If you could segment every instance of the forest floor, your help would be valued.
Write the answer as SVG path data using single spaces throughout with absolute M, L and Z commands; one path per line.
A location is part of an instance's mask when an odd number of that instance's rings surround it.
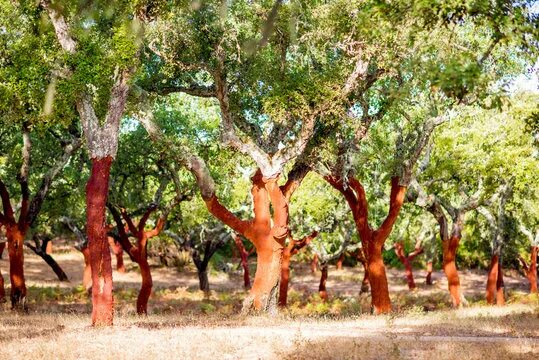
M 7 304 L 0 305 L 0 359 L 28 358 L 83 359 L 281 359 L 330 359 L 335 358 L 358 359 L 480 359 L 489 358 L 512 359 L 528 358 L 539 353 L 539 297 L 526 295 L 527 281 L 516 273 L 505 277 L 508 305 L 504 307 L 486 307 L 483 300 L 486 273 L 482 271 L 460 271 L 463 291 L 471 306 L 452 311 L 446 288 L 447 284 L 441 271 L 434 274 L 435 286 L 424 285 L 424 270 L 415 270 L 418 289 L 412 292 L 408 291 L 402 269 L 388 269 L 388 276 L 394 313 L 384 316 L 370 316 L 369 295 L 358 296 L 363 270 L 347 267 L 339 271 L 331 266 L 327 284 L 330 300 L 324 304 L 317 294 L 319 273 L 312 274 L 306 265 L 294 264 L 289 299 L 289 309 L 274 317 L 262 316 L 242 317 L 238 315 L 245 292 L 242 288 L 242 276 L 239 271 L 210 273 L 211 295 L 207 298 L 199 291 L 197 273 L 188 266 L 179 271 L 175 268 L 153 267 L 154 291 L 150 299 L 149 316 L 142 318 L 134 315 L 134 304 L 141 279 L 136 266 L 125 257 L 128 272 L 114 273 L 116 310 L 115 327 L 111 329 L 94 329 L 89 326 L 90 305 L 88 297 L 81 285 L 83 261 L 81 253 L 59 248 L 54 256 L 70 278 L 69 282 L 58 282 L 49 267 L 37 255 L 26 253 L 25 268 L 29 293 L 29 314 L 12 313 Z M 3 258 L 0 267 L 8 285 L 8 262 Z

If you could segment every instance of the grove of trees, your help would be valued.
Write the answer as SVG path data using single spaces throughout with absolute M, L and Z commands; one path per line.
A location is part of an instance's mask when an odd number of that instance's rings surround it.
M 335 0 L 268 1 L 158 0 L 91 1 L 57 0 L 23 1 L 0 0 L 0 256 L 7 246 L 10 283 L 9 298 L 14 311 L 28 308 L 24 269 L 24 247 L 30 247 L 54 267 L 54 255 L 44 249 L 58 237 L 67 237 L 86 256 L 86 288 L 91 291 L 92 325 L 113 325 L 114 313 L 112 248 L 121 269 L 124 252 L 140 269 L 141 281 L 135 312 L 147 315 L 153 286 L 149 255 L 155 243 L 164 255 L 178 249 L 189 252 L 199 274 L 200 290 L 210 293 L 209 273 L 215 253 L 225 257 L 236 252 L 245 273 L 242 287 L 251 288 L 243 303 L 243 313 L 275 312 L 285 306 L 295 263 L 316 257 L 321 272 L 320 297 L 327 299 L 328 264 L 345 260 L 364 265 L 365 277 L 361 291 L 369 291 L 374 315 L 393 311 L 385 266 L 403 264 L 409 288 L 414 289 L 413 263 L 429 267 L 428 285 L 433 266 L 443 270 L 448 280 L 448 297 L 456 308 L 467 304 L 459 280 L 459 268 L 485 268 L 485 300 L 490 304 L 505 304 L 503 272 L 515 268 L 529 281 L 530 293 L 537 293 L 537 262 L 539 238 L 539 93 L 519 90 L 517 80 L 536 71 L 539 51 L 539 11 L 534 1 L 478 0 L 421 1 Z M 256 271 L 251 283 L 248 265 L 249 255 L 256 259 Z M 6 299 L 3 278 L 0 274 L 0 301 Z

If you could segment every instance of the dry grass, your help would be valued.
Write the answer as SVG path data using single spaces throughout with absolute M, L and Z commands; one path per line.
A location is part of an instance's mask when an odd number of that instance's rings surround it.
M 115 327 L 98 329 L 88 327 L 88 316 L 37 313 L 26 315 L 4 312 L 0 314 L 0 359 L 28 358 L 37 359 L 192 359 L 259 359 L 320 359 L 341 358 L 364 359 L 477 359 L 492 358 L 509 359 L 528 358 L 539 351 L 539 306 L 530 304 L 524 305 L 513 304 L 502 308 L 481 307 L 425 313 L 412 311 L 386 316 L 365 315 L 335 319 L 278 316 L 274 318 L 264 317 L 241 318 L 237 315 L 225 317 L 218 315 L 197 316 L 175 315 L 156 315 L 143 318 L 132 316 L 117 316 Z
M 413 293 L 407 290 L 401 271 L 389 269 L 389 278 L 394 314 L 386 316 L 371 316 L 368 296 L 358 297 L 360 273 L 357 269 L 346 269 L 341 272 L 331 271 L 328 286 L 330 301 L 324 304 L 316 293 L 318 274 L 310 274 L 307 267 L 296 266 L 289 298 L 291 307 L 276 317 L 254 317 L 242 318 L 238 315 L 245 293 L 241 288 L 241 274 L 213 274 L 210 279 L 214 290 L 208 300 L 197 289 L 196 274 L 188 269 L 180 274 L 173 269 L 155 268 L 153 272 L 156 285 L 150 301 L 150 317 L 138 317 L 133 314 L 140 276 L 128 262 L 131 271 L 126 274 L 115 274 L 116 319 L 114 328 L 95 329 L 89 326 L 90 304 L 86 293 L 79 285 L 82 267 L 79 254 L 66 252 L 56 255 L 71 279 L 71 283 L 58 283 L 44 263 L 31 255 L 27 256 L 30 314 L 11 313 L 6 304 L 0 307 L 0 359 L 30 358 L 37 359 L 318 359 L 344 358 L 349 359 L 528 359 L 539 352 L 539 297 L 524 295 L 526 281 L 516 276 L 508 278 L 508 307 L 487 307 L 483 303 L 484 274 L 477 272 L 461 272 L 464 290 L 473 307 L 457 310 L 448 309 L 449 299 L 443 277 L 436 273 L 438 284 L 428 288 L 419 280 L 419 289 Z M 0 266 L 8 265 L 2 259 Z

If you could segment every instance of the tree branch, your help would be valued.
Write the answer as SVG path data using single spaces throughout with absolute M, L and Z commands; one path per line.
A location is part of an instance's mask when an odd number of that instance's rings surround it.
M 28 226 L 32 226 L 40 211 L 46 195 L 54 179 L 67 163 L 75 151 L 76 152 L 82 145 L 82 139 L 76 138 L 64 146 L 64 152 L 49 169 L 44 176 L 38 190 L 31 201 L 26 222 Z

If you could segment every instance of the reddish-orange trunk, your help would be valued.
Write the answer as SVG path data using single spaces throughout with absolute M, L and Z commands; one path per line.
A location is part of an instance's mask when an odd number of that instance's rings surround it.
M 92 285 L 92 274 L 91 270 L 90 261 L 89 251 L 88 247 L 84 247 L 86 248 L 82 249 L 82 253 L 84 257 L 84 262 L 85 264 L 83 274 L 82 284 L 84 288 L 88 291 L 91 289 Z
M 6 235 L 8 242 L 8 248 L 10 267 L 10 273 L 11 291 L 10 295 L 12 308 L 18 308 L 26 310 L 26 295 L 27 291 L 25 283 L 24 270 L 24 257 L 23 246 L 25 235 L 25 231 L 22 231 L 17 224 L 7 225 L 6 231 Z
M 427 264 L 427 269 L 426 284 L 430 286 L 433 285 L 432 277 L 433 265 L 432 261 L 428 261 Z
M 325 302 L 328 300 L 328 296 L 326 288 L 326 284 L 328 276 L 328 266 L 329 265 L 325 264 L 321 267 L 321 276 L 319 286 L 319 294 L 322 300 Z
M 368 267 L 366 263 L 363 263 L 364 270 L 364 274 L 361 286 L 360 293 L 360 294 L 364 293 L 368 293 L 370 289 L 370 285 L 369 276 Z
M 342 270 L 343 264 L 345 257 L 345 253 L 341 254 L 337 260 L 336 265 L 336 269 L 338 270 Z
M 497 305 L 505 305 L 505 294 L 504 289 L 503 272 L 501 262 L 502 261 L 498 262 L 498 275 L 496 287 L 497 287 L 496 298 Z
M 117 271 L 121 273 L 125 273 L 127 271 L 126 270 L 123 259 L 123 250 L 122 246 L 118 243 L 117 243 L 113 237 L 108 237 L 109 244 L 116 258 L 116 265 Z
M 86 188 L 87 220 L 87 231 L 89 254 L 92 277 L 92 324 L 108 326 L 113 324 L 113 287 L 111 257 L 105 224 L 106 205 L 108 194 L 110 169 L 112 162 L 112 157 L 108 157 L 101 159 L 92 159 L 92 164 L 91 173 Z
M 412 290 L 416 288 L 416 285 L 414 280 L 412 267 L 411 264 L 410 259 L 409 257 L 405 255 L 404 247 L 403 247 L 402 243 L 396 243 L 395 246 L 395 251 L 399 260 L 403 265 L 405 268 L 405 273 L 409 289 Z
M 138 263 L 140 268 L 142 280 L 141 288 L 137 300 L 137 314 L 142 315 L 147 314 L 148 301 L 150 297 L 153 285 L 153 282 L 150 267 L 147 260 L 146 241 L 142 241 L 142 249 Z
M 391 304 L 389 294 L 387 278 L 382 256 L 382 244 L 377 244 L 373 241 L 369 241 L 368 266 L 368 274 L 371 287 L 371 291 L 373 312 L 376 314 L 389 313 L 391 310 Z
M 535 294 L 533 293 L 538 293 L 537 278 L 537 259 L 539 247 L 537 246 L 532 246 L 531 249 L 531 255 L 530 264 L 526 274 L 530 284 L 530 293 Z
M 505 301 L 503 287 L 503 276 L 501 266 L 498 255 L 493 255 L 491 258 L 491 262 L 489 267 L 487 280 L 486 291 L 486 300 L 488 304 L 504 305 Z
M 448 281 L 448 287 L 452 301 L 453 307 L 461 307 L 461 295 L 460 282 L 458 272 L 456 266 L 456 252 L 460 241 L 460 237 L 452 236 L 450 239 L 442 242 L 443 252 L 443 269 Z
M 48 241 L 46 247 L 45 253 L 49 255 L 50 255 L 54 252 L 53 251 L 52 241 Z
M 318 257 L 315 253 L 310 264 L 311 272 L 314 273 L 316 272 L 318 265 Z
M 291 251 L 293 246 L 289 245 L 283 249 L 282 261 L 281 272 L 280 284 L 279 295 L 278 305 L 282 307 L 287 307 L 287 298 L 289 283 L 290 271 L 290 267 Z
M 5 294 L 4 279 L 0 270 L 0 303 L 5 302 Z M 5 242 L 1 242 L 3 243 L 0 243 L 0 260 L 2 257 L 2 255 L 5 248 L 6 243 Z
M 240 236 L 236 234 L 233 237 L 234 240 L 240 256 L 241 265 L 243 269 L 244 284 L 244 288 L 246 289 L 250 289 L 251 287 L 250 275 L 249 271 L 248 260 L 249 253 L 246 250 Z
M 253 308 L 258 311 L 265 311 L 274 312 L 276 307 L 277 293 L 281 271 L 281 265 L 283 246 L 272 239 L 269 241 L 262 241 L 257 249 L 257 266 L 253 283 L 250 293 L 253 303 Z

